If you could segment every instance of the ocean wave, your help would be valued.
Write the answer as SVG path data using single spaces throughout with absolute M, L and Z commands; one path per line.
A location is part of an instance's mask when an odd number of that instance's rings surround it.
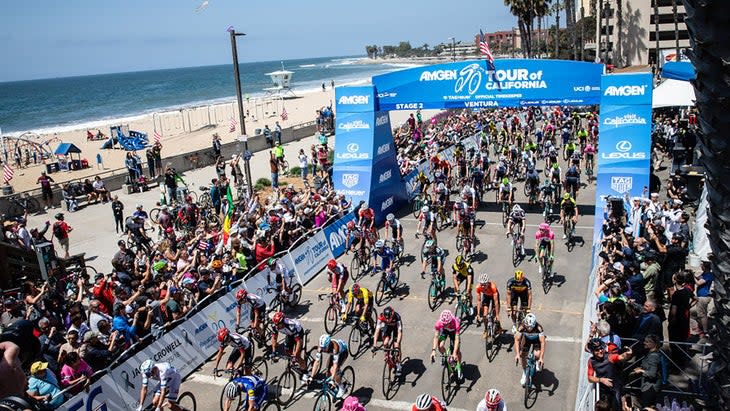
M 304 68 L 310 68 L 318 66 L 315 64 L 303 64 L 305 65 L 300 65 L 297 67 Z

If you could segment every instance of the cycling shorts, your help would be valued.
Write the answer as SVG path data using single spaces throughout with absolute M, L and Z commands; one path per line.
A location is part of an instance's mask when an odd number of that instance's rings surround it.
M 252 307 L 250 311 L 250 315 L 249 318 L 251 322 L 253 322 L 255 318 L 255 313 L 258 312 L 260 321 L 264 324 L 266 323 L 266 306 L 265 304 L 260 307 Z
M 333 274 L 332 277 L 331 285 L 333 289 L 337 287 L 339 282 L 342 281 L 343 284 L 346 284 L 348 280 L 349 276 L 349 274 L 348 270 L 344 270 L 343 274 L 339 276 Z
M 482 306 L 487 305 L 491 303 L 496 307 L 496 298 L 497 294 L 488 295 L 485 293 L 480 293 L 480 306 Z
M 240 359 L 241 355 L 244 355 L 243 363 L 245 367 L 250 367 L 253 362 L 253 343 L 249 347 L 245 349 L 241 348 L 234 348 L 228 358 L 227 363 L 234 364 Z
M 541 349 L 541 347 L 540 338 L 534 339 L 528 339 L 523 337 L 524 345 L 523 343 L 522 352 L 527 354 L 532 346 L 535 351 L 537 351 Z
M 397 338 L 398 330 L 398 328 L 396 324 L 392 325 L 384 325 L 381 329 L 381 338 L 384 339 L 388 336 L 393 342 Z
M 529 292 L 527 290 L 519 292 L 515 291 L 510 291 L 510 297 L 511 307 L 513 308 L 517 306 L 517 300 L 520 299 L 520 305 L 522 308 L 526 308 L 528 304 Z
M 439 334 L 438 340 L 440 341 L 444 341 L 447 339 L 450 341 L 452 348 L 455 343 L 456 333 L 455 331 L 450 331 L 442 329 Z
M 302 332 L 294 335 L 286 335 L 285 346 L 287 352 L 292 353 L 298 341 L 302 340 L 304 333 L 302 329 Z

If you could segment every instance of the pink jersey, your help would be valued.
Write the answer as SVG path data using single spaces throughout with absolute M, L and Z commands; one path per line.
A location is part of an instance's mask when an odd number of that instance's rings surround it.
M 553 241 L 555 237 L 554 233 L 551 229 L 546 233 L 545 234 L 542 230 L 538 230 L 535 235 L 535 239 L 538 240 L 548 240 Z
M 584 152 L 586 154 L 594 154 L 596 153 L 596 149 L 591 145 L 590 144 L 585 147 Z
M 460 333 L 460 322 L 458 318 L 454 317 L 454 318 L 450 324 L 444 325 L 438 320 L 433 328 L 440 333 L 443 332 L 456 333 Z

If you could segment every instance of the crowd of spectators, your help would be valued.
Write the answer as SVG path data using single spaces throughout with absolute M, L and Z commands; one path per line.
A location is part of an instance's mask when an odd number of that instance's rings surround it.
M 667 178 L 663 192 L 654 192 L 642 197 L 609 199 L 610 205 L 602 229 L 602 246 L 597 263 L 597 287 L 595 292 L 599 311 L 585 350 L 591 354 L 587 370 L 589 382 L 597 384 L 601 398 L 595 409 L 680 409 L 676 401 L 664 395 L 662 390 L 674 375 L 691 392 L 692 379 L 707 371 L 700 366 L 708 327 L 708 313 L 711 308 L 711 292 L 714 278 L 709 260 L 702 261 L 699 268 L 688 267 L 687 262 L 693 239 L 690 224 L 691 209 L 686 194 L 687 181 L 680 167 Z M 686 132 L 672 124 L 682 123 L 660 115 L 655 135 L 654 165 L 656 172 L 665 156 L 672 162 L 671 151 L 665 151 L 683 134 L 696 133 L 695 125 L 687 123 Z M 691 161 L 694 151 L 686 154 Z

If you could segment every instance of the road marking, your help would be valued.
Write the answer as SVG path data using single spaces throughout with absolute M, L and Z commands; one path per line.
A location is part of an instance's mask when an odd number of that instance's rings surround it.
M 227 378 L 222 377 L 220 378 L 216 378 L 212 376 L 199 373 L 194 373 L 187 379 L 188 381 L 192 380 L 193 381 L 211 385 L 219 386 L 221 387 L 225 386 L 228 382 Z
M 484 224 L 484 225 L 497 226 L 503 226 L 503 224 L 502 223 L 492 222 L 487 222 L 482 219 L 479 224 L 475 224 L 478 226 Z M 406 218 L 402 218 L 398 219 L 401 221 L 412 222 L 418 222 L 419 220 L 415 218 L 405 217 Z M 577 229 L 592 229 L 595 227 L 591 226 L 581 226 L 579 225 L 574 227 Z M 536 224 L 527 224 L 526 227 L 537 227 L 540 225 Z M 476 219 L 479 220 L 481 219 Z

